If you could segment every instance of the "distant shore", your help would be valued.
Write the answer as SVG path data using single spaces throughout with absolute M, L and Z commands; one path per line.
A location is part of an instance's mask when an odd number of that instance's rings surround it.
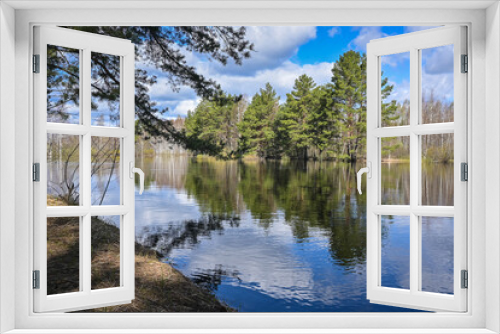
M 229 161 L 259 162 L 260 161 L 281 161 L 285 162 L 289 161 L 300 162 L 321 162 L 319 158 L 310 157 L 306 160 L 291 158 L 285 156 L 281 158 L 277 159 L 266 159 L 260 158 L 254 154 L 247 154 L 239 158 L 229 159 Z M 171 152 L 160 152 L 157 154 L 144 154 L 143 156 L 147 158 L 152 158 L 157 156 L 174 157 L 183 157 L 195 159 L 213 159 L 217 160 L 218 158 L 207 155 L 201 154 L 196 155 L 192 153 L 176 154 L 171 154 Z M 381 161 L 383 163 L 410 163 L 409 157 L 406 158 L 382 158 Z M 329 157 L 322 158 L 322 162 L 329 163 L 351 163 L 344 161 Z M 356 162 L 361 163 L 367 162 L 365 157 L 359 157 Z M 137 157 L 142 155 L 140 153 L 136 152 Z

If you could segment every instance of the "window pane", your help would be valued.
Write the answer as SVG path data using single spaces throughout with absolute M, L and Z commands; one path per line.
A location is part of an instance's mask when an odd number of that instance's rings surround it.
M 421 115 L 423 124 L 434 123 L 453 122 L 454 118 L 454 75 L 453 71 L 454 61 L 454 56 L 453 45 L 449 45 L 421 50 L 422 71 L 421 86 L 421 102 L 422 100 Z
M 410 217 L 406 216 L 381 216 L 381 241 L 382 245 L 381 264 L 382 271 L 381 284 L 384 287 L 410 289 L 409 271 L 410 263 Z
M 47 294 L 49 295 L 73 292 L 78 292 L 80 288 L 80 282 L 79 278 L 80 272 L 80 217 L 58 217 L 56 218 L 47 218 Z
M 91 83 L 92 87 L 91 92 L 92 96 L 91 103 L 92 108 L 91 119 L 91 125 L 96 126 L 105 126 L 120 127 L 120 57 L 118 56 L 92 52 L 91 57 Z
M 67 48 L 59 46 L 47 45 L 47 121 L 50 122 L 62 123 L 79 124 L 80 120 L 80 114 L 79 110 L 80 100 L 79 82 L 80 76 L 80 51 L 76 49 Z
M 422 264 L 422 291 L 431 292 L 453 294 L 453 290 L 454 279 L 453 275 L 454 271 L 454 219 L 446 217 L 421 217 L 421 224 L 422 256 L 421 262 Z
M 381 56 L 381 119 L 382 127 L 399 126 L 409 125 L 410 109 L 410 96 L 409 92 L 410 72 L 410 57 L 408 51 L 403 53 Z
M 422 205 L 454 206 L 454 134 L 437 134 L 435 135 L 425 135 L 421 136 L 422 152 Z
M 79 144 L 80 140 L 79 136 L 72 135 L 52 134 L 47 134 L 47 206 L 70 206 L 79 205 L 79 168 L 80 164 L 79 157 Z
M 381 138 L 381 188 L 382 192 L 381 205 L 410 205 L 410 171 L 409 156 L 410 152 L 409 137 L 391 137 L 389 138 Z
M 91 266 L 92 266 L 91 273 L 92 277 L 91 286 L 93 290 L 120 286 L 120 241 L 121 237 L 120 232 L 120 216 L 93 216 L 91 222 L 91 241 L 92 245 Z
M 92 153 L 91 183 L 92 187 L 91 200 L 92 205 L 120 205 L 120 139 L 108 137 L 92 137 L 91 149 Z

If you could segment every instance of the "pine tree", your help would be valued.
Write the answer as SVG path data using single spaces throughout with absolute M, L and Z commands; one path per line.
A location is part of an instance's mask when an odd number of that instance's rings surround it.
M 356 161 L 360 146 L 364 144 L 366 133 L 366 57 L 357 51 L 350 50 L 339 57 L 332 70 L 333 75 L 332 82 L 329 86 L 332 94 L 333 109 L 336 119 L 336 125 L 339 132 L 341 143 L 340 141 L 338 149 L 340 158 L 351 161 Z
M 185 123 L 186 131 L 186 137 L 190 142 L 190 146 L 192 150 L 204 152 L 208 151 L 221 158 L 232 158 L 236 153 L 239 134 L 237 126 L 241 111 L 241 107 L 243 104 L 241 96 L 234 96 L 230 94 L 222 93 L 213 99 L 203 99 L 197 106 L 194 111 L 189 113 Z
M 277 113 L 279 109 L 279 98 L 276 92 L 268 82 L 264 89 L 260 89 L 259 93 L 254 95 L 250 104 L 244 114 L 242 122 L 238 126 L 241 134 L 240 143 L 240 150 L 244 152 L 254 152 L 261 158 L 275 157 L 276 153 L 274 140 L 275 138 L 274 124 Z
M 308 149 L 311 144 L 309 134 L 311 125 L 307 122 L 311 111 L 314 98 L 313 94 L 313 90 L 316 86 L 312 78 L 304 74 L 295 80 L 293 91 L 287 95 L 287 99 L 285 104 L 280 110 L 280 119 L 279 130 L 284 136 L 284 142 L 286 146 L 286 150 L 289 156 L 307 160 L 308 158 Z
M 312 98 L 310 111 L 308 115 L 308 135 L 311 146 L 319 150 L 319 158 L 322 159 L 322 152 L 332 143 L 334 130 L 333 115 L 330 108 L 328 108 L 329 100 L 328 102 L 329 96 L 327 89 L 323 86 L 318 86 L 312 92 L 313 98 Z
M 409 118 L 408 123 L 404 124 L 397 124 L 401 119 L 401 115 L 398 111 L 400 110 L 397 105 L 397 101 L 395 100 L 386 101 L 390 95 L 393 89 L 393 85 L 388 85 L 388 77 L 383 78 L 384 73 L 382 71 L 381 76 L 382 76 L 381 81 L 381 97 L 382 101 L 381 106 L 381 110 L 382 126 L 409 125 Z
M 336 122 L 336 129 L 338 133 L 337 150 L 339 158 L 350 161 L 356 161 L 359 155 L 364 153 L 366 141 L 366 55 L 350 50 L 341 55 L 332 70 L 332 83 L 328 85 L 332 98 L 332 108 Z M 397 122 L 400 116 L 397 112 L 396 100 L 385 101 L 390 95 L 394 87 L 388 84 L 388 79 L 384 78 L 382 73 L 381 86 L 381 93 L 382 101 L 381 110 L 382 124 L 393 124 Z
M 212 145 L 218 145 L 217 138 L 213 133 L 214 121 L 210 115 L 213 111 L 214 107 L 212 102 L 204 99 L 197 105 L 194 111 L 189 111 L 185 123 L 187 137 L 193 139 L 193 142 L 197 141 L 202 142 L 209 143 Z M 197 147 L 193 147 L 193 151 L 197 152 L 198 150 L 203 151 Z

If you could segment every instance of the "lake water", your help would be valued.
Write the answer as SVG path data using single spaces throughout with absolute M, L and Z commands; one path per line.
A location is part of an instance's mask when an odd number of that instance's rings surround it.
M 289 163 L 271 162 L 227 162 L 187 157 L 159 157 L 139 159 L 136 163 L 146 174 L 145 193 L 136 197 L 136 241 L 155 248 L 164 255 L 164 259 L 198 284 L 212 291 L 221 300 L 242 312 L 388 312 L 411 311 L 407 309 L 371 304 L 366 298 L 366 196 L 357 194 L 354 174 L 361 166 L 328 162 Z M 427 245 L 423 251 L 423 286 L 429 291 L 453 293 L 453 219 L 439 218 L 427 229 L 423 229 L 423 243 Z M 382 285 L 392 287 L 406 287 L 409 280 L 409 225 L 407 217 L 388 216 L 382 219 L 383 261 Z M 407 163 L 384 164 L 382 177 L 385 181 L 383 195 L 387 204 L 404 202 L 409 189 L 409 167 Z M 453 181 L 449 166 L 434 165 L 426 169 L 425 181 L 433 187 L 438 179 L 445 191 L 432 191 L 433 195 L 423 201 L 448 205 L 453 198 Z
M 412 310 L 373 304 L 366 299 L 366 195 L 356 192 L 356 172 L 362 165 L 327 162 L 256 162 L 220 161 L 204 158 L 162 156 L 154 158 L 137 158 L 136 165 L 145 172 L 145 190 L 142 196 L 136 196 L 136 238 L 138 242 L 153 248 L 163 254 L 163 259 L 201 286 L 212 291 L 219 299 L 241 312 L 395 312 Z M 424 217 L 421 223 L 422 255 L 422 291 L 453 293 L 453 218 Z M 382 216 L 382 286 L 409 288 L 409 218 L 400 216 Z M 453 164 L 430 164 L 423 166 L 422 205 L 453 205 Z M 409 163 L 383 163 L 381 172 L 383 204 L 409 204 Z M 105 162 L 92 177 L 92 200 L 94 204 L 120 204 L 119 168 Z M 56 189 L 69 189 L 61 179 L 62 162 L 54 162 L 49 165 L 49 194 L 57 195 Z M 69 171 L 78 171 L 78 165 L 72 162 Z M 70 186 L 78 183 L 77 173 Z

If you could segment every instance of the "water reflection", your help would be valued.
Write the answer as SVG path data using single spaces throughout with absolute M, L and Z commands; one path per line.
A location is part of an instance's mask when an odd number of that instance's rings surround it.
M 164 255 L 168 255 L 174 249 L 181 249 L 192 248 L 199 243 L 203 237 L 209 238 L 213 232 L 221 234 L 224 229 L 224 222 L 228 222 L 230 227 L 239 227 L 239 218 L 233 218 L 225 220 L 213 215 L 209 215 L 198 220 L 191 220 L 176 222 L 171 222 L 166 225 L 160 225 L 146 226 L 141 229 L 142 234 L 137 236 L 137 240 L 142 244 L 148 247 L 153 248 Z
M 310 311 L 330 312 L 409 311 L 405 309 L 370 304 L 366 297 L 366 196 L 356 193 L 355 174 L 358 166 L 325 162 L 225 162 L 209 159 L 158 157 L 154 159 L 143 159 L 137 162 L 146 173 L 146 192 L 136 203 L 136 220 L 138 241 L 156 249 L 171 263 L 198 284 L 213 291 L 221 299 L 241 311 L 255 312 Z M 407 191 L 404 183 L 399 182 L 409 167 L 407 163 L 392 163 L 387 172 L 390 196 L 400 196 Z M 384 281 L 390 285 L 399 285 L 402 278 L 396 274 L 386 276 Z M 393 236 L 399 243 L 389 224 L 382 234 L 384 239 Z
M 150 159 L 137 159 L 136 164 L 146 172 L 144 195 L 136 197 L 136 236 L 138 242 L 155 249 L 170 263 L 198 284 L 213 291 L 219 298 L 240 311 L 255 312 L 363 312 L 408 311 L 407 309 L 371 304 L 366 298 L 366 196 L 356 192 L 356 172 L 359 166 L 326 162 L 227 162 L 187 157 L 158 157 Z M 431 228 L 448 239 L 445 244 L 431 233 L 425 234 L 425 290 L 450 293 L 450 258 L 441 256 L 445 251 L 449 253 L 453 224 L 441 223 Z M 385 256 L 387 265 L 394 267 L 384 275 L 384 286 L 402 286 L 408 278 L 408 258 L 401 259 L 398 252 L 392 251 L 406 245 L 407 238 L 393 217 L 389 217 L 382 227 L 382 240 L 387 249 Z M 408 163 L 391 163 L 385 171 L 388 198 L 402 196 L 407 192 L 404 176 L 409 168 Z M 425 164 L 427 179 L 439 178 L 442 172 L 438 165 Z M 430 202 L 445 203 L 450 195 L 442 192 L 432 192 Z M 119 199 L 119 187 L 110 183 L 107 196 Z M 442 189 L 453 189 L 453 185 L 447 184 Z

